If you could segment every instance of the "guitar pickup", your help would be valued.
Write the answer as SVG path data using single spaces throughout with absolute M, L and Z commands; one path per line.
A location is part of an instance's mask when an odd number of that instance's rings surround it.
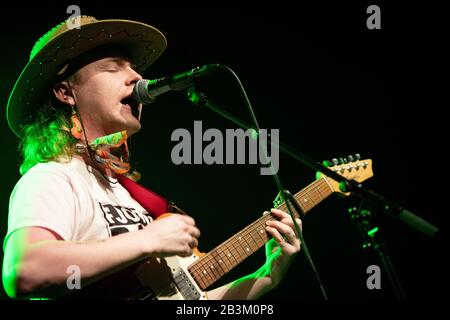
M 186 300 L 199 300 L 200 298 L 200 294 L 182 268 L 178 268 L 173 274 L 172 278 L 173 278 L 175 284 L 178 288 L 180 292 Z

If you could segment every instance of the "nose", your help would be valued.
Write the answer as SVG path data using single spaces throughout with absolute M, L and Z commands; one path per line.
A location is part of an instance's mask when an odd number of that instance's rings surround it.
M 127 78 L 127 85 L 135 84 L 138 81 L 144 78 L 137 72 L 132 68 L 128 66 L 129 74 Z

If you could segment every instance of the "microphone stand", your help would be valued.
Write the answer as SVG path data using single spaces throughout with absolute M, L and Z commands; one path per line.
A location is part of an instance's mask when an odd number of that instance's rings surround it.
M 276 172 L 274 172 L 271 161 L 266 162 L 269 164 L 272 171 L 272 175 L 279 191 L 279 195 L 281 199 L 281 203 L 285 203 L 293 224 L 295 234 L 299 238 L 301 247 L 307 260 L 311 267 L 318 283 L 324 300 L 328 300 L 328 298 L 325 290 L 312 258 L 310 255 L 309 250 L 304 240 L 302 232 L 296 220 L 285 190 Z M 214 106 L 204 94 L 196 91 L 194 86 L 186 91 L 187 93 L 187 97 L 195 104 L 200 105 L 204 103 L 213 107 Z M 259 125 L 249 100 L 241 83 L 239 78 L 231 69 L 226 66 L 221 66 L 234 75 L 237 80 L 241 88 L 243 94 L 246 100 L 248 109 L 255 125 L 254 133 L 256 131 L 258 137 L 260 130 Z M 219 113 L 226 116 L 230 119 L 235 119 L 240 122 L 237 118 L 226 112 L 221 108 L 217 107 L 214 110 L 223 111 Z M 263 142 L 259 139 L 259 147 L 262 145 L 263 155 L 267 161 L 268 157 L 266 153 L 266 147 Z M 302 216 L 302 211 L 299 211 L 299 215 Z
M 281 141 L 278 142 L 278 149 L 316 172 L 318 171 L 338 182 L 341 192 L 350 192 L 365 198 L 371 199 L 384 205 L 384 211 L 395 218 L 400 220 L 421 233 L 432 238 L 436 236 L 439 230 L 436 226 L 416 215 L 412 212 L 405 208 L 357 182 L 353 180 L 349 180 L 330 169 L 321 163 L 315 161 L 310 157 Z M 199 92 L 194 88 L 190 88 L 186 93 L 188 100 L 198 106 L 205 107 L 217 113 L 245 129 L 257 130 L 254 127 L 231 114 L 216 104 L 212 103 L 204 93 Z M 271 143 L 269 139 L 267 143 Z
M 303 153 L 288 145 L 280 141 L 278 145 L 279 150 L 308 167 L 316 172 L 318 171 L 340 183 L 339 187 L 342 192 L 350 192 L 359 197 L 379 204 L 383 208 L 382 212 L 390 215 L 396 219 L 401 221 L 417 231 L 431 238 L 435 238 L 439 232 L 438 228 L 429 222 L 416 215 L 407 209 L 377 193 L 370 189 L 363 187 L 361 183 L 348 179 L 331 170 L 321 163 L 315 161 Z M 258 131 L 253 126 L 243 121 L 210 101 L 206 94 L 198 91 L 193 87 L 186 90 L 186 98 L 197 106 L 205 107 L 219 114 L 244 129 Z M 388 255 L 383 245 L 377 242 L 376 237 L 369 237 L 369 239 L 365 239 L 365 243 L 371 243 L 370 247 L 374 248 L 378 253 L 398 299 L 402 300 L 406 299 L 406 296 Z M 281 193 L 289 209 L 289 202 L 284 195 L 284 188 Z M 365 221 L 364 215 L 358 214 L 359 221 Z M 270 144 L 270 139 L 267 140 Z
M 373 223 L 372 218 L 374 215 L 369 206 L 364 199 L 361 199 L 359 207 L 355 207 L 349 208 L 349 212 L 351 219 L 357 223 L 358 229 L 363 240 L 363 249 L 373 249 L 378 255 L 390 282 L 396 297 L 399 301 L 406 301 L 406 295 L 398 276 L 394 268 L 386 247 L 387 243 L 381 238 L 379 227 Z

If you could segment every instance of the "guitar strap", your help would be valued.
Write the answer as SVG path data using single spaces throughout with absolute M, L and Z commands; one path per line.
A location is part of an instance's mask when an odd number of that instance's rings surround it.
M 179 208 L 172 202 L 159 195 L 138 183 L 123 175 L 119 174 L 117 178 L 119 182 L 130 194 L 132 198 L 136 200 L 154 219 L 158 218 L 161 215 L 169 212 L 173 213 L 188 214 Z

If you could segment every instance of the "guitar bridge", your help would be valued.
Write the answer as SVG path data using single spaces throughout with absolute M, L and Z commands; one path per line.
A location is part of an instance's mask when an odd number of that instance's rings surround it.
M 180 292 L 186 300 L 199 300 L 200 298 L 200 294 L 186 274 L 182 268 L 178 268 L 173 274 L 173 279 L 175 284 L 178 288 Z

